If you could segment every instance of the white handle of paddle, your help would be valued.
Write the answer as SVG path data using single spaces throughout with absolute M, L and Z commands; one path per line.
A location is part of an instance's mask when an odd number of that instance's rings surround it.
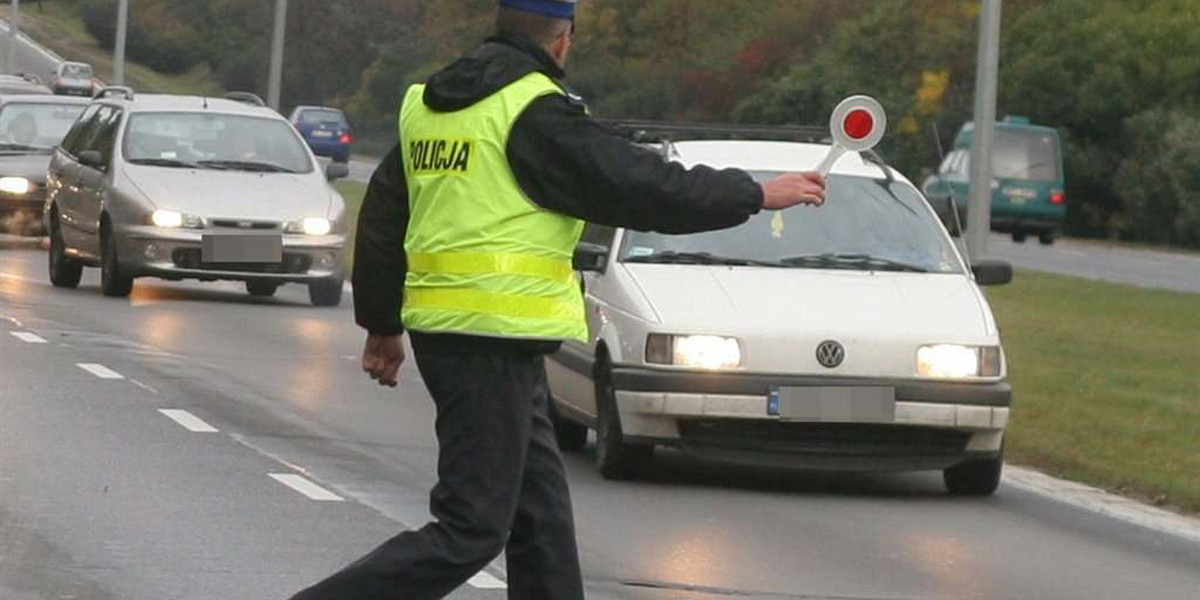
M 846 149 L 839 144 L 835 143 L 830 149 L 826 156 L 817 167 L 816 170 L 822 177 L 827 177 L 832 169 L 842 157 L 846 153 Z

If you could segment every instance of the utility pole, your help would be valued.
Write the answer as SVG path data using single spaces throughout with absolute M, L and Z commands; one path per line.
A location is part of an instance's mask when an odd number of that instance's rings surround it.
M 270 63 L 268 101 L 270 107 L 278 111 L 280 107 L 282 80 L 283 60 L 287 9 L 287 0 L 276 0 L 275 20 Z
M 19 25 L 19 0 L 12 0 L 11 17 L 9 31 L 10 36 L 6 71 L 10 74 L 15 74 L 17 70 L 17 60 Z
M 125 71 L 125 52 L 127 32 L 128 16 L 128 0 L 120 0 L 118 5 L 117 26 L 115 46 L 114 69 L 112 85 L 124 85 Z
M 979 27 L 979 46 L 977 62 L 976 96 L 970 170 L 970 185 L 967 238 L 969 254 L 974 261 L 986 255 L 990 224 L 993 172 L 993 149 L 995 133 L 996 105 L 1002 0 L 982 0 Z

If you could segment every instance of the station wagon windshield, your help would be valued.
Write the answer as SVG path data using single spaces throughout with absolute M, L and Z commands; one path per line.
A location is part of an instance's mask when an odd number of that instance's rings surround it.
M 0 153 L 48 152 L 61 141 L 87 106 L 83 104 L 26 103 L 9 103 L 0 108 Z
M 762 211 L 741 226 L 720 231 L 686 235 L 674 235 L 629 231 L 624 239 L 620 258 L 627 262 L 703 264 L 780 268 L 836 269 L 944 273 L 962 273 L 962 268 L 953 248 L 918 192 L 907 184 L 863 177 L 834 175 L 828 178 L 827 201 L 823 208 L 800 207 L 780 212 Z M 779 174 L 772 172 L 751 172 L 756 181 L 765 181 Z
M 246 116 L 211 113 L 138 113 L 130 117 L 124 144 L 124 152 L 129 162 L 136 164 L 276 173 L 309 173 L 313 166 L 302 142 L 285 121 Z

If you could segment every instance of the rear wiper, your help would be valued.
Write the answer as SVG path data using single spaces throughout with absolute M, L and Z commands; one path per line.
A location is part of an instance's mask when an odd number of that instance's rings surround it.
M 780 260 L 783 265 L 797 267 L 821 267 L 866 270 L 885 270 L 926 273 L 928 269 L 920 266 L 865 254 L 849 254 L 826 253 L 815 255 L 809 255 L 785 258 Z
M 683 252 L 666 251 L 642 256 L 627 257 L 626 262 L 642 263 L 673 264 L 718 265 L 729 266 L 779 266 L 772 263 L 767 263 L 760 261 L 719 256 L 706 252 Z
M 175 159 L 163 158 L 140 158 L 128 160 L 132 164 L 150 166 L 156 166 L 178 168 L 203 168 L 201 165 Z
M 259 172 L 284 173 L 297 173 L 297 171 L 276 164 L 256 161 L 226 160 L 205 160 L 199 161 L 201 165 L 232 169 Z

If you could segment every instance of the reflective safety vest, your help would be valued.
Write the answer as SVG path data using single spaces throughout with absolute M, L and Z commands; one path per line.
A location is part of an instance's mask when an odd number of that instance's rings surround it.
M 472 106 L 456 112 L 434 112 L 423 103 L 424 84 L 410 87 L 400 112 L 400 139 L 410 205 L 410 216 L 405 244 L 408 264 L 401 320 L 412 331 L 540 340 L 587 339 L 587 328 L 579 282 L 572 266 L 572 256 L 583 229 L 583 221 L 540 208 L 523 194 L 509 165 L 505 148 L 515 121 L 532 101 L 549 94 L 565 94 L 561 87 L 547 76 L 535 71 Z

